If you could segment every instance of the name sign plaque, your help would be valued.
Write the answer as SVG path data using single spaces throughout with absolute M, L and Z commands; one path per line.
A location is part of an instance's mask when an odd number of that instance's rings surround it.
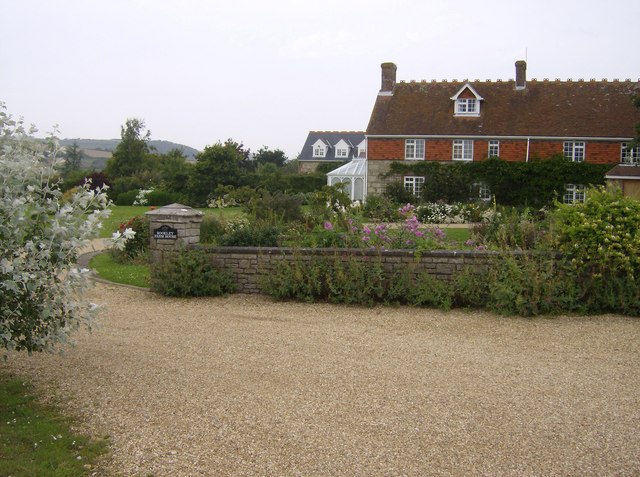
M 167 225 L 162 225 L 161 227 L 154 229 L 153 234 L 153 239 L 165 239 L 176 240 L 178 237 L 178 230 Z

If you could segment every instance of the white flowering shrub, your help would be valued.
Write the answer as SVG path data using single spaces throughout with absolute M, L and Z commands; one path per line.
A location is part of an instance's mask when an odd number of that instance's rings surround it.
M 78 188 L 64 201 L 55 177 L 57 146 L 52 138 L 46 142 L 30 139 L 35 129 L 26 130 L 22 121 L 15 121 L 5 111 L 4 104 L 0 103 L 0 346 L 6 350 L 25 350 L 29 352 L 51 350 L 56 344 L 66 342 L 70 334 L 82 325 L 90 325 L 95 306 L 87 302 L 83 295 L 88 286 L 87 270 L 79 270 L 74 266 L 80 248 L 100 229 L 101 221 L 109 214 L 107 194 L 101 190 L 91 190 L 88 183 Z
M 134 200 L 132 205 L 148 205 L 148 195 L 152 193 L 155 190 L 152 188 L 148 189 L 140 189 L 137 194 L 135 200 Z
M 483 204 L 471 203 L 455 203 L 449 204 L 442 202 L 432 202 L 420 205 L 416 209 L 416 213 L 421 221 L 425 223 L 436 224 L 460 224 L 480 221 L 483 213 L 487 206 Z

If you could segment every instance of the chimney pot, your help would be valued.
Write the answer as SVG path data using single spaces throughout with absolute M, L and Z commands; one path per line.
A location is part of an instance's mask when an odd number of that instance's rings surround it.
M 516 72 L 516 79 L 515 83 L 516 89 L 524 89 L 526 85 L 526 61 L 520 60 L 515 62 Z
M 395 64 L 391 62 L 381 63 L 382 76 L 380 93 L 391 93 L 396 83 L 396 72 L 397 68 Z

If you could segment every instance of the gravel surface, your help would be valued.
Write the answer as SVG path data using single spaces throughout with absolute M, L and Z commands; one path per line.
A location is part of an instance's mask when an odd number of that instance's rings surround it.
M 344 306 L 273 303 L 266 297 L 238 295 L 212 299 L 166 299 L 145 291 L 98 283 L 91 293 L 93 301 L 104 304 L 99 329 L 78 334 L 76 347 L 67 349 L 64 355 L 12 355 L 5 365 L 52 394 L 69 398 L 69 410 L 81 419 L 83 430 L 98 436 L 111 435 L 112 453 L 94 475 L 153 476 L 545 476 L 640 476 L 640 320 L 618 316 L 541 318 L 537 319 L 503 318 L 480 312 L 442 312 L 404 307 L 367 309 Z

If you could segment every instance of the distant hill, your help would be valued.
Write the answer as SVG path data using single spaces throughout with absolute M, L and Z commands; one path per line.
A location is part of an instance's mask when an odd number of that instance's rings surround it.
M 59 141 L 60 146 L 68 146 L 76 142 L 85 156 L 80 167 L 95 170 L 101 170 L 105 167 L 107 160 L 111 157 L 112 153 L 120 142 L 119 138 L 106 140 L 98 139 L 84 139 L 78 138 L 74 139 L 68 138 Z M 161 154 L 165 154 L 174 148 L 182 151 L 189 161 L 195 161 L 195 155 L 199 152 L 197 149 L 184 145 L 162 140 L 150 140 L 148 144 L 154 150 Z

